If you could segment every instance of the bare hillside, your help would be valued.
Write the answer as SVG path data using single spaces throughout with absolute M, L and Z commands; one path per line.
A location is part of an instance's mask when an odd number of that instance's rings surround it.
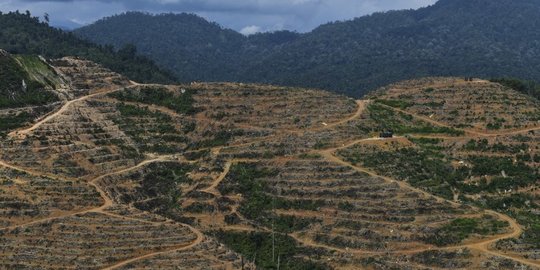
M 0 152 L 0 268 L 15 269 L 423 269 L 538 269 L 540 265 L 539 227 L 540 212 L 538 134 L 538 102 L 498 85 L 478 80 L 470 82 L 455 78 L 433 78 L 396 84 L 381 90 L 369 100 L 355 100 L 323 91 L 247 84 L 217 83 L 195 83 L 187 85 L 149 85 L 132 82 L 93 63 L 75 57 L 41 62 L 50 66 L 51 73 L 43 76 L 59 85 L 45 89 L 58 97 L 54 102 L 38 105 L 50 108 L 41 114 L 25 114 L 24 122 L 5 127 Z M 0 110 L 0 115 L 20 115 L 33 109 L 36 105 L 20 105 Z M 379 132 L 393 130 L 393 138 L 379 139 Z

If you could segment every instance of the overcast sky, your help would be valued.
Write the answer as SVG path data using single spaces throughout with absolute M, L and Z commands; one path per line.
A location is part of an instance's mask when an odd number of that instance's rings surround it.
M 72 28 L 91 23 L 103 17 L 112 15 L 127 11 L 145 11 L 153 13 L 174 12 L 174 13 L 183 12 L 195 13 L 207 19 L 218 23 L 223 26 L 248 34 L 259 31 L 288 30 L 295 30 L 301 32 L 309 31 L 321 24 L 332 21 L 350 19 L 378 11 L 401 9 L 417 8 L 433 4 L 437 0 L 0 0 L 0 11 L 4 12 L 18 10 L 22 11 L 29 10 L 35 16 L 42 16 L 46 11 L 50 16 L 52 25 Z

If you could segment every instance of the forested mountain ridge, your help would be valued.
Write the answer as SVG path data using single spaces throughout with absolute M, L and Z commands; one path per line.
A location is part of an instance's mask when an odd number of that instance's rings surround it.
M 100 46 L 90 42 L 82 40 L 71 33 L 66 32 L 49 26 L 46 22 L 40 22 L 38 18 L 34 17 L 28 12 L 24 14 L 17 12 L 13 12 L 2 14 L 0 11 L 0 47 L 11 53 L 18 54 L 29 54 L 42 55 L 49 58 L 58 58 L 66 56 L 77 56 L 94 61 L 110 69 L 140 82 L 169 83 L 176 81 L 175 77 L 168 72 L 157 67 L 152 60 L 150 60 L 137 54 L 135 47 L 127 45 L 115 51 L 112 46 Z
M 198 17 L 184 14 L 176 15 L 171 14 L 155 16 L 138 13 L 129 13 L 104 19 L 92 25 L 76 30 L 76 34 L 102 44 L 110 43 L 118 47 L 130 43 L 134 43 L 141 52 L 155 60 L 160 66 L 168 68 L 183 81 L 242 81 L 322 88 L 355 96 L 360 96 L 373 89 L 397 81 L 426 76 L 517 77 L 523 79 L 540 80 L 540 33 L 539 2 L 532 0 L 442 0 L 432 6 L 415 10 L 393 11 L 366 16 L 349 21 L 330 23 L 304 34 L 284 32 L 262 34 L 246 37 Z M 159 27 L 168 31 L 155 31 Z
M 84 27 L 75 31 L 76 34 L 103 45 L 112 45 L 117 48 L 130 44 L 135 44 L 140 51 L 158 62 L 161 66 L 169 69 L 184 82 L 197 81 L 221 81 L 232 80 L 237 77 L 240 67 L 245 66 L 247 60 L 261 54 L 268 54 L 273 47 L 295 39 L 299 34 L 285 31 L 269 34 L 258 34 L 249 38 L 233 30 L 223 28 L 217 24 L 209 22 L 202 18 L 192 14 L 162 14 L 154 16 L 149 14 L 138 12 L 130 12 L 105 18 L 90 26 Z

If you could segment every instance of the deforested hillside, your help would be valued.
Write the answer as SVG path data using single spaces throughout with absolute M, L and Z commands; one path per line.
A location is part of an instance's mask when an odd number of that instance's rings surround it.
M 536 127 L 540 120 L 540 101 L 532 97 L 518 93 L 503 85 L 483 80 L 465 81 L 459 78 L 426 78 L 422 79 L 397 83 L 383 88 L 377 91 L 372 95 L 379 104 L 393 107 L 406 113 L 411 113 L 422 116 L 428 119 L 456 128 L 466 128 L 475 131 L 496 134 L 501 131 L 520 130 Z
M 80 58 L 66 57 L 31 65 L 48 67 L 55 76 L 45 76 L 53 85 L 42 88 L 57 96 L 47 114 L 6 128 L 0 147 L 0 268 L 13 269 L 24 268 L 145 269 L 277 269 L 535 269 L 540 268 L 538 216 L 540 210 L 538 143 L 540 132 L 537 101 L 507 87 L 477 79 L 429 78 L 399 83 L 383 88 L 368 99 L 356 100 L 324 91 L 254 84 L 224 83 L 195 83 L 180 85 L 139 84 L 94 63 Z M 43 72 L 22 72 L 31 69 L 28 60 L 16 63 L 19 76 L 12 81 L 38 79 Z M 502 95 L 520 110 L 508 111 L 504 101 L 489 98 L 487 91 Z M 0 113 L 29 110 L 31 105 L 3 108 Z M 506 119 L 496 130 L 487 127 L 497 119 Z M 444 116 L 448 111 L 459 110 L 452 121 Z M 479 106 L 468 106 L 465 100 L 478 100 Z M 13 82 L 14 93 L 22 90 Z
M 104 19 L 74 31 L 77 35 L 101 44 L 110 44 L 118 48 L 129 43 L 135 44 L 141 51 L 163 67 L 168 68 L 184 82 L 199 81 L 238 81 L 318 88 L 360 97 L 372 90 L 398 81 L 431 76 L 473 76 L 486 78 L 507 76 L 523 79 L 540 81 L 540 52 L 538 48 L 540 21 L 537 16 L 540 12 L 540 3 L 535 0 L 440 0 L 434 5 L 416 10 L 407 10 L 378 13 L 348 21 L 325 24 L 308 33 L 300 34 L 289 32 L 264 33 L 245 37 L 231 30 L 222 28 L 194 15 L 179 14 L 153 15 L 137 13 L 128 13 Z

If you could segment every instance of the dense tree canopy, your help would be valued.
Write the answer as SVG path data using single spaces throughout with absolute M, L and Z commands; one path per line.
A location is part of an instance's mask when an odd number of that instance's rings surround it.
M 234 31 L 223 28 L 194 15 L 180 14 L 167 14 L 155 16 L 141 13 L 129 13 L 104 19 L 94 24 L 77 30 L 76 34 L 101 44 L 111 44 L 118 48 L 132 42 L 144 54 L 155 60 L 160 66 L 168 68 L 183 81 L 245 81 L 321 88 L 358 96 L 383 85 L 406 79 L 428 76 L 514 77 L 530 80 L 540 80 L 540 31 L 540 3 L 535 0 L 440 0 L 436 5 L 416 10 L 394 11 L 374 14 L 349 21 L 326 24 L 309 33 L 302 34 L 286 32 L 259 34 L 246 37 Z
M 87 41 L 84 41 L 74 35 L 55 28 L 49 27 L 47 22 L 40 22 L 38 18 L 32 17 L 29 12 L 22 14 L 18 12 L 13 12 L 5 14 L 0 13 L 0 48 L 4 49 L 15 54 L 38 54 L 53 58 L 57 58 L 65 56 L 79 56 L 98 63 L 114 71 L 125 75 L 134 80 L 141 82 L 147 82 L 166 83 L 173 82 L 175 79 L 172 75 L 156 66 L 153 61 L 141 56 L 137 55 L 135 47 L 125 44 L 126 48 L 116 52 L 112 46 L 99 46 Z

